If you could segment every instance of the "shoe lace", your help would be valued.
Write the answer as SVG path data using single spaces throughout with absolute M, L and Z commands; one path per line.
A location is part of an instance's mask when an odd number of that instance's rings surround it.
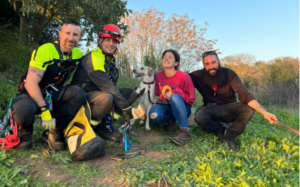
M 179 139 L 180 139 L 186 135 L 187 133 L 187 131 L 180 129 L 179 133 L 177 137 Z

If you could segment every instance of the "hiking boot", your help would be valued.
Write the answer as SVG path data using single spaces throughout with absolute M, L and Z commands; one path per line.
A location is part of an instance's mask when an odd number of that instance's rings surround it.
M 229 149 L 231 149 L 236 152 L 239 152 L 239 149 L 237 148 L 234 140 L 227 140 L 227 142 Z
M 25 131 L 24 129 L 20 129 L 18 136 L 20 138 L 20 142 L 17 146 L 16 148 L 20 151 L 25 151 L 31 149 L 32 145 L 32 133 L 30 132 Z
M 229 149 L 231 149 L 236 152 L 239 152 L 239 148 L 238 150 L 235 143 L 235 140 L 237 136 L 236 134 L 229 130 L 225 130 L 224 139 L 224 143 L 225 141 L 228 145 Z
M 190 130 L 188 128 L 180 127 L 179 129 L 179 133 L 176 137 L 172 137 L 171 140 L 171 141 L 177 145 L 181 146 L 182 145 L 186 144 L 190 139 Z
M 225 136 L 224 137 L 224 132 L 220 134 L 216 134 L 217 137 L 219 142 L 224 143 L 226 143 Z
M 48 141 L 47 141 L 49 145 L 50 148 L 55 150 L 57 153 L 57 151 L 61 151 L 65 149 L 66 144 L 64 142 L 64 136 L 62 131 L 58 129 L 52 129 L 48 131 Z
M 123 138 L 123 135 L 119 132 L 116 129 L 113 133 L 108 122 L 104 119 L 103 119 L 100 124 L 95 127 L 94 128 L 94 132 L 102 138 L 110 141 L 121 142 Z
M 219 142 L 224 143 L 226 143 L 225 136 L 226 128 L 224 128 L 223 122 L 220 122 L 222 125 L 223 126 L 219 131 L 215 132 L 215 136 L 217 137 Z
M 171 119 L 168 123 L 168 124 L 164 126 L 165 131 L 168 133 L 175 133 L 176 131 L 176 125 L 175 127 L 176 122 L 175 119 Z

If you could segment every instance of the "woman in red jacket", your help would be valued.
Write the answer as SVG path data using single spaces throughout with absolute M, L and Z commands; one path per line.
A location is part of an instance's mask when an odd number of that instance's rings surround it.
M 150 113 L 150 119 L 156 123 L 167 123 L 169 124 L 165 127 L 167 131 L 171 132 L 175 132 L 175 123 L 177 120 L 179 127 L 179 134 L 171 139 L 172 142 L 178 145 L 183 145 L 190 140 L 190 131 L 188 127 L 188 118 L 191 113 L 191 107 L 195 99 L 195 90 L 193 84 L 189 75 L 183 72 L 178 70 L 180 63 L 180 56 L 177 51 L 169 49 L 165 51 L 162 56 L 162 65 L 164 68 L 164 70 L 157 72 L 155 78 L 155 94 L 160 97 L 156 104 L 151 108 Z

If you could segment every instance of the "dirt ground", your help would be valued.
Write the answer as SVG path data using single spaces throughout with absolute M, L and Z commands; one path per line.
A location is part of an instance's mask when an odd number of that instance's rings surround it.
M 28 169 L 25 170 L 24 175 L 32 174 L 31 175 L 32 178 L 39 178 L 48 179 L 51 181 L 56 181 L 58 180 L 66 182 L 73 180 L 73 174 L 69 172 L 64 172 L 67 168 L 67 163 L 65 166 L 61 165 L 54 165 L 50 163 L 45 159 L 35 159 L 33 164 L 32 160 L 16 159 L 15 164 L 18 165 L 29 165 Z M 98 158 L 83 162 L 86 164 L 93 167 L 99 167 L 105 172 L 104 176 L 92 178 L 94 179 L 88 183 L 92 186 L 126 186 L 126 183 L 120 184 L 113 180 L 115 176 L 119 175 L 119 170 L 115 168 L 122 162 L 110 159 L 114 156 L 112 153 L 119 152 L 123 151 L 124 147 L 119 145 L 112 147 L 110 153 Z M 142 141 L 139 143 L 132 142 L 131 148 L 142 148 L 147 147 L 150 142 L 159 142 L 163 141 L 166 135 L 160 132 L 152 130 L 150 131 L 143 130 L 135 131 L 135 133 L 138 135 L 133 138 Z M 158 159 L 162 159 L 170 156 L 170 154 L 165 153 L 151 150 L 143 156 L 152 157 Z M 84 163 L 82 162 L 72 162 L 68 164 L 74 168 L 79 167 Z M 193 115 L 188 120 L 188 125 L 190 126 L 195 124 Z M 44 148 L 37 148 L 36 151 L 42 152 Z M 50 151 L 50 156 L 52 154 Z

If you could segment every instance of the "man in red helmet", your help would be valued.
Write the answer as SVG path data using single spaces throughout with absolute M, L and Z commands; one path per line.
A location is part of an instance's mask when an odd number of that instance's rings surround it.
M 71 85 L 78 85 L 84 89 L 88 96 L 88 101 L 90 105 L 92 113 L 92 119 L 90 123 L 93 127 L 95 132 L 101 137 L 113 141 L 121 141 L 122 135 L 116 131 L 112 132 L 107 115 L 114 104 L 116 110 L 112 109 L 114 118 L 118 117 L 119 115 L 123 113 L 126 121 L 129 125 L 133 125 L 134 121 L 131 111 L 130 105 L 134 102 L 138 95 L 133 89 L 129 88 L 118 89 L 116 86 L 119 75 L 118 67 L 115 64 L 115 60 L 114 55 L 117 50 L 117 46 L 121 40 L 121 30 L 115 25 L 108 23 L 99 34 L 99 44 L 97 48 L 84 56 L 74 75 Z

